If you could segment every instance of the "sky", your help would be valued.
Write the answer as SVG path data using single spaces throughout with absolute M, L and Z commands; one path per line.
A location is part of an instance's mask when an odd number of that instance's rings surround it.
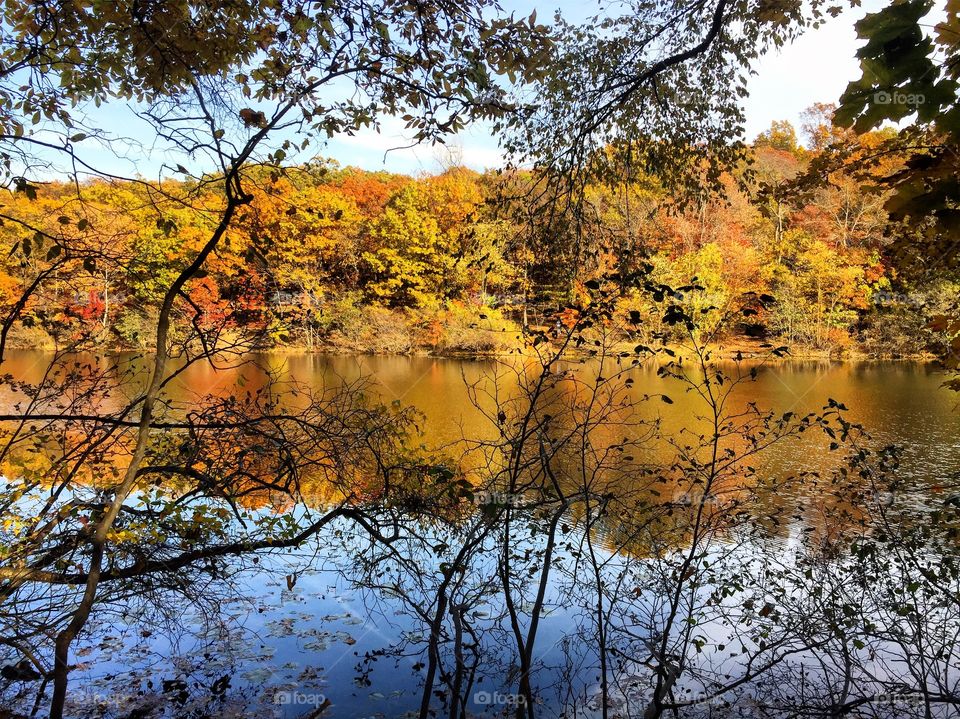
M 854 53 L 863 42 L 857 39 L 854 23 L 868 13 L 875 11 L 883 5 L 877 0 L 866 0 L 861 8 L 850 8 L 818 29 L 808 31 L 791 44 L 762 58 L 749 84 L 749 96 L 745 101 L 746 118 L 745 139 L 752 140 L 775 120 L 789 120 L 799 131 L 801 112 L 816 102 L 836 102 L 850 81 L 860 78 L 859 65 Z M 411 174 L 436 171 L 442 166 L 445 150 L 428 146 L 399 150 L 390 150 L 410 144 L 403 136 L 401 122 L 384 122 L 381 133 L 370 131 L 331 142 L 323 153 L 335 159 L 342 165 L 352 165 L 371 170 L 386 170 Z M 451 141 L 465 165 L 480 171 L 503 164 L 496 141 L 485 127 L 475 126 Z M 556 3 L 507 1 L 503 3 L 506 10 L 515 10 L 518 15 L 528 14 L 536 6 L 541 21 L 552 16 Z M 578 20 L 591 5 L 574 1 L 559 7 L 570 20 Z
M 848 83 L 861 75 L 855 53 L 862 41 L 857 40 L 854 23 L 868 12 L 875 11 L 882 6 L 882 0 L 865 0 L 862 7 L 848 9 L 816 30 L 809 30 L 791 44 L 760 59 L 748 86 L 749 96 L 744 100 L 746 119 L 745 140 L 752 140 L 775 120 L 789 120 L 799 129 L 801 112 L 816 102 L 836 102 Z M 380 131 L 365 130 L 352 137 L 337 137 L 314 153 L 335 160 L 341 165 L 409 174 L 433 173 L 444 167 L 451 150 L 434 146 L 407 147 L 412 143 L 404 133 L 403 120 L 388 118 L 382 121 Z M 488 126 L 476 124 L 455 136 L 449 143 L 458 160 L 467 166 L 480 171 L 502 165 L 502 155 Z M 535 8 L 541 22 L 548 22 L 558 8 L 569 21 L 577 22 L 596 12 L 597 3 L 574 0 L 501 0 L 505 9 L 525 18 Z M 102 169 L 122 175 L 155 175 L 162 161 L 147 147 L 131 146 L 123 159 L 93 150 L 92 160 Z M 137 121 L 129 107 L 102 107 L 98 114 L 106 130 L 120 136 L 129 136 Z

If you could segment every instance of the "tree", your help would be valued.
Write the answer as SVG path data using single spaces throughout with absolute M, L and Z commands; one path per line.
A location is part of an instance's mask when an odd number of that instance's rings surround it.
M 891 230 L 894 261 L 911 277 L 921 277 L 933 284 L 954 274 L 960 246 L 956 239 L 960 226 L 960 154 L 960 105 L 957 98 L 960 85 L 960 8 L 955 1 L 946 3 L 944 20 L 936 24 L 932 33 L 925 32 L 926 21 L 935 5 L 929 0 L 896 0 L 857 23 L 858 36 L 867 41 L 857 52 L 863 76 L 848 85 L 836 114 L 837 123 L 861 131 L 876 128 L 886 121 L 913 120 L 875 151 L 874 156 L 892 155 L 901 159 L 902 166 L 882 179 L 880 183 L 889 194 L 883 206 L 896 226 Z M 944 355 L 945 365 L 954 369 L 960 366 L 960 329 L 953 312 L 935 319 L 936 329 L 946 331 L 954 337 Z M 953 381 L 951 387 L 960 389 L 960 383 Z
M 600 177 L 617 185 L 626 166 L 629 174 L 650 175 L 685 199 L 709 189 L 721 190 L 723 174 L 744 158 L 742 99 L 751 66 L 765 50 L 779 45 L 806 26 L 820 23 L 826 3 L 719 2 L 688 2 L 679 9 L 673 3 L 627 3 L 619 14 L 595 17 L 589 24 L 573 25 L 561 21 L 550 63 L 554 71 L 536 88 L 535 105 L 524 115 L 496 126 L 508 131 L 504 145 L 515 166 L 532 168 L 529 191 L 535 205 L 544 206 L 544 222 L 557 223 L 550 230 L 559 236 L 573 220 L 574 227 L 584 221 L 583 189 L 592 180 Z
M 445 281 L 450 279 L 453 267 L 453 256 L 451 243 L 441 229 L 437 220 L 427 209 L 426 199 L 418 187 L 409 185 L 398 192 L 389 202 L 383 216 L 373 225 L 367 239 L 368 247 L 362 254 L 364 286 L 374 299 L 389 306 L 425 307 L 436 303 L 444 294 Z
M 786 120 L 778 121 L 774 120 L 769 129 L 759 134 L 754 141 L 754 148 L 769 147 L 784 152 L 795 154 L 799 152 L 800 148 L 795 130 L 792 124 Z
M 808 149 L 818 153 L 823 152 L 831 145 L 845 140 L 850 141 L 853 133 L 848 129 L 837 126 L 834 120 L 837 105 L 817 102 L 801 113 L 802 122 L 801 129 L 805 137 Z
M 954 261 L 957 248 L 954 238 L 960 225 L 960 186 L 958 182 L 957 147 L 960 140 L 960 107 L 957 102 L 960 73 L 957 36 L 960 31 L 960 11 L 955 2 L 947 3 L 945 20 L 937 24 L 931 37 L 921 25 L 935 5 L 929 0 L 896 0 L 857 23 L 858 36 L 868 42 L 857 51 L 863 75 L 849 85 L 835 114 L 837 124 L 862 132 L 879 127 L 882 123 L 915 117 L 911 123 L 874 152 L 878 155 L 895 153 L 904 158 L 904 166 L 884 179 L 884 185 L 892 191 L 884 206 L 893 219 L 917 229 L 904 228 L 899 241 L 904 259 L 929 266 L 925 259 L 935 254 L 937 266 Z
M 230 469 L 296 499 L 301 496 L 300 480 L 331 454 L 347 458 L 357 446 L 332 425 L 365 415 L 352 413 L 355 393 L 335 398 L 328 413 L 318 397 L 286 413 L 277 407 L 272 390 L 205 402 L 201 418 L 167 394 L 168 385 L 184 365 L 200 360 L 215 363 L 257 345 L 254 337 L 227 339 L 197 303 L 198 294 L 211 289 L 201 275 L 252 203 L 260 165 L 277 170 L 288 154 L 306 147 L 309 139 L 373 127 L 383 114 L 405 115 L 418 140 L 431 140 L 462 128 L 469 119 L 501 117 L 512 110 L 497 74 L 527 75 L 543 46 L 540 29 L 493 13 L 487 3 L 441 3 L 430 11 L 393 0 L 355 0 L 344 3 L 255 2 L 212 5 L 185 0 L 172 4 L 110 3 L 94 10 L 82 4 L 15 2 L 6 4 L 0 85 L 2 102 L 0 150 L 8 185 L 30 198 L 37 196 L 36 161 L 86 177 L 111 176 L 86 159 L 91 134 L 119 151 L 118 141 L 97 130 L 91 107 L 112 99 L 127 100 L 170 166 L 191 181 L 177 185 L 134 178 L 157 213 L 157 234 L 143 239 L 161 245 L 175 233 L 192 233 L 173 253 L 161 248 L 155 257 L 170 266 L 144 294 L 157 316 L 147 379 L 131 400 L 115 410 L 88 398 L 113 394 L 135 369 L 111 373 L 60 371 L 69 358 L 58 352 L 49 373 L 57 382 L 32 393 L 39 399 L 50 393 L 79 398 L 50 413 L 36 402 L 4 418 L 6 433 L 0 462 L 50 431 L 66 439 L 42 478 L 25 474 L 4 489 L 4 503 L 13 503 L 45 484 L 49 492 L 37 515 L 18 525 L 4 558 L 2 594 L 6 599 L 40 586 L 69 588 L 67 594 L 42 593 L 49 606 L 68 607 L 47 631 L 52 649 L 38 667 L 53 677 L 50 717 L 61 718 L 67 692 L 71 646 L 111 587 L 136 582 L 142 586 L 165 573 L 202 566 L 238 552 L 295 544 L 349 510 L 344 504 L 278 533 L 269 522 L 227 541 L 219 531 L 206 534 L 204 547 L 189 547 L 179 515 L 210 503 L 229 513 L 245 489 Z M 75 271 L 96 257 L 82 242 L 87 227 L 71 223 L 55 233 L 38 230 L 50 250 L 19 298 L 5 308 L 5 328 L 19 318 L 33 297 L 65 270 Z M 155 479 L 178 477 L 174 490 L 140 513 L 134 495 Z M 175 529 L 171 534 L 129 545 L 128 524 L 141 522 Z M 101 467 L 107 446 L 115 469 L 94 487 L 81 482 Z M 29 656 L 36 656 L 36 637 L 30 633 L 7 639 Z M 177 213 L 189 208 L 207 216 L 204 224 L 180 226 Z M 255 450 L 267 435 L 273 437 L 268 457 Z M 90 338 L 79 337 L 65 349 L 81 349 Z M 8 220 L 32 231 L 28 217 Z M 331 447 L 332 434 L 346 439 L 345 446 Z

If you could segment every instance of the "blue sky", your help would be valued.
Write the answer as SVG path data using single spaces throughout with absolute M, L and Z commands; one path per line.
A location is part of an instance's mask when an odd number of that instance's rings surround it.
M 835 102 L 850 81 L 860 76 L 855 54 L 858 45 L 854 23 L 865 14 L 881 7 L 881 0 L 866 0 L 862 8 L 850 8 L 818 29 L 809 31 L 789 45 L 762 58 L 749 85 L 750 94 L 745 103 L 747 121 L 745 131 L 746 139 L 751 140 L 775 120 L 789 120 L 799 128 L 801 112 L 815 102 Z M 352 137 L 337 138 L 309 153 L 333 158 L 343 165 L 413 174 L 436 171 L 443 165 L 446 149 L 431 146 L 397 149 L 410 145 L 400 120 L 386 119 L 379 131 L 363 131 Z M 503 162 L 495 139 L 485 126 L 470 127 L 450 142 L 463 163 L 477 170 L 498 166 Z M 124 161 L 105 156 L 83 142 L 84 155 L 93 149 L 91 160 L 105 163 L 100 167 L 122 174 L 154 174 L 161 160 L 146 148 L 130 147 Z M 136 120 L 128 107 L 102 108 L 97 114 L 107 129 L 128 137 Z M 541 21 L 549 21 L 557 7 L 557 0 L 504 0 L 505 9 L 526 17 L 535 7 Z M 595 12 L 596 3 L 561 0 L 560 10 L 571 21 L 581 20 Z
M 746 101 L 746 139 L 751 140 L 775 120 L 789 120 L 799 129 L 801 112 L 815 102 L 836 102 L 849 82 L 859 77 L 859 66 L 854 54 L 861 43 L 857 38 L 854 23 L 868 12 L 875 11 L 883 4 L 877 0 L 867 0 L 861 8 L 850 8 L 818 29 L 809 31 L 787 47 L 766 56 L 761 60 L 749 85 L 750 94 Z M 341 164 L 409 173 L 435 171 L 440 165 L 444 151 L 430 147 L 387 151 L 408 144 L 402 133 L 402 124 L 386 122 L 380 134 L 369 132 L 331 142 L 323 153 L 338 160 Z M 475 127 L 456 138 L 454 142 L 465 164 L 479 170 L 500 164 L 501 158 L 495 139 L 482 127 Z M 506 10 L 516 10 L 518 15 L 527 14 L 536 6 L 540 21 L 551 18 L 556 5 L 542 2 L 505 2 Z M 594 4 L 567 2 L 559 7 L 569 19 L 581 19 Z

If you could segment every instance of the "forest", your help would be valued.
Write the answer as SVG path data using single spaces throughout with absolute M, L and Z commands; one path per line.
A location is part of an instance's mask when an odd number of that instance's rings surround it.
M 5 0 L 0 5 L 0 719 L 799 719 L 949 719 L 960 711 L 960 207 L 960 1 L 918 0 L 639 0 L 566 3 L 555 13 L 519 0 Z M 414 175 L 357 169 L 400 126 L 403 146 L 437 152 L 439 171 Z M 751 84 L 777 58 L 792 58 L 786 76 L 818 81 L 807 111 L 790 113 Z M 484 132 L 500 158 L 482 173 L 467 166 L 459 142 Z M 764 101 L 781 117 L 760 133 L 746 131 Z M 795 55 L 807 37 L 820 40 L 815 55 Z M 825 62 L 846 84 L 828 92 Z
M 676 287 L 692 283 L 702 289 L 681 302 L 699 314 L 700 331 L 735 350 L 754 351 L 762 340 L 790 345 L 795 355 L 894 357 L 934 357 L 942 354 L 949 337 L 930 323 L 948 312 L 957 294 L 957 276 L 946 271 L 904 279 L 890 256 L 890 218 L 884 207 L 891 193 L 880 181 L 902 168 L 902 158 L 888 158 L 864 172 L 849 168 L 896 134 L 892 129 L 856 133 L 833 125 L 834 106 L 819 104 L 808 109 L 800 136 L 788 121 L 777 122 L 754 141 L 740 164 L 724 174 L 720 187 L 689 198 L 670 191 L 656 174 L 632 172 L 624 165 L 613 184 L 598 176 L 586 185 L 578 223 L 570 219 L 552 238 L 526 231 L 523 216 L 531 211 L 508 196 L 530 181 L 530 173 L 475 172 L 453 163 L 441 173 L 416 177 L 364 171 L 321 160 L 260 172 L 251 183 L 252 200 L 188 291 L 199 323 L 236 333 L 258 332 L 260 348 L 379 353 L 426 353 L 464 356 L 502 354 L 518 349 L 526 329 L 543 326 L 556 309 L 583 301 L 586 281 L 619 269 L 649 266 L 652 281 Z M 111 349 L 145 349 L 152 341 L 150 330 L 163 289 L 212 228 L 202 192 L 191 207 L 178 207 L 144 183 L 91 180 L 79 188 L 56 181 L 28 185 L 9 199 L 4 213 L 19 220 L 2 226 L 2 287 L 10 304 L 58 259 L 61 245 L 92 243 L 116 265 L 109 267 L 87 255 L 79 272 L 64 269 L 25 305 L 9 336 L 11 346 L 52 349 L 82 334 Z M 829 148 L 847 154 L 848 165 L 808 180 L 804 176 Z M 770 306 L 743 316 L 737 309 L 749 293 L 776 298 Z M 176 195 L 191 192 L 190 180 L 164 180 Z M 623 307 L 643 304 L 639 292 L 625 292 Z M 654 332 L 664 329 L 655 322 L 645 324 Z

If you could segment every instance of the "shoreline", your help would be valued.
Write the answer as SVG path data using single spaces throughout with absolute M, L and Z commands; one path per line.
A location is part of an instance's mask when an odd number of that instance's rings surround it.
M 711 344 L 706 347 L 715 361 L 735 361 L 739 353 L 742 361 L 784 364 L 795 362 L 864 363 L 896 362 L 922 364 L 937 364 L 938 358 L 931 353 L 907 354 L 886 353 L 873 354 L 851 349 L 841 351 L 779 345 L 770 341 L 771 348 L 761 348 L 756 345 L 739 345 Z M 366 357 L 398 357 L 444 359 L 463 361 L 478 361 L 501 360 L 518 356 L 535 356 L 531 351 L 520 348 L 489 352 L 433 351 L 428 348 L 416 348 L 402 352 L 379 351 L 332 345 L 312 348 L 299 345 L 279 345 L 275 347 L 252 349 L 244 354 L 259 355 Z M 152 354 L 153 348 L 131 348 L 113 346 L 105 348 L 87 348 L 78 353 L 97 352 L 104 355 Z M 51 353 L 57 352 L 56 346 L 34 346 L 16 343 L 9 344 L 8 351 Z M 633 343 L 620 343 L 609 348 L 609 356 L 633 355 Z M 668 345 L 665 347 L 680 356 L 689 357 L 693 353 L 679 345 Z M 590 358 L 587 353 L 572 351 L 564 356 L 570 359 Z M 783 356 L 772 356 L 772 348 L 786 346 L 788 350 Z

